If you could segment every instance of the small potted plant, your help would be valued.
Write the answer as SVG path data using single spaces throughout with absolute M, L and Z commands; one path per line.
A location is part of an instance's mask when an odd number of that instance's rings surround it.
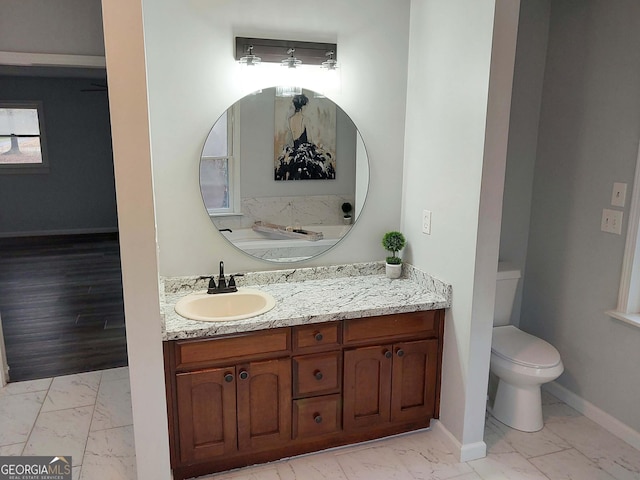
M 396 254 L 406 246 L 406 240 L 403 234 L 397 231 L 389 231 L 383 237 L 382 244 L 385 249 L 393 255 L 386 257 L 386 276 L 389 278 L 398 278 L 401 276 L 402 268 L 402 259 Z
M 351 203 L 347 202 L 346 202 L 342 204 L 341 208 L 343 212 L 343 221 L 345 225 L 348 225 L 352 223 L 352 217 L 351 213 L 352 211 L 352 207 Z

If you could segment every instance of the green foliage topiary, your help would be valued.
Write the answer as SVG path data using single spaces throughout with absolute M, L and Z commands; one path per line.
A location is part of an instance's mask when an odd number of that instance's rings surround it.
M 393 255 L 386 258 L 386 262 L 389 264 L 401 264 L 402 260 L 397 255 L 398 252 L 404 248 L 406 244 L 406 240 L 403 234 L 397 231 L 391 231 L 386 233 L 383 237 L 382 242 L 383 247 Z

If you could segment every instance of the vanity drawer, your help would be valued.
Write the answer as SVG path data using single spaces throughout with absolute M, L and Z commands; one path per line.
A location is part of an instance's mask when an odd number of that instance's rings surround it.
M 436 337 L 438 333 L 438 323 L 437 310 L 424 311 L 348 320 L 344 320 L 344 331 L 343 336 L 345 344 L 366 342 L 381 339 L 385 341 L 408 338 Z
M 323 350 L 321 349 L 336 347 L 340 345 L 340 322 L 330 322 L 293 327 L 293 347 L 294 351 L 300 350 L 304 351 Z
M 285 328 L 236 335 L 228 337 L 197 340 L 176 341 L 175 348 L 176 368 L 182 370 L 218 363 L 222 361 L 227 362 L 240 357 L 254 356 L 258 358 L 268 358 L 290 351 L 290 329 Z
M 304 399 L 294 400 L 293 405 L 293 438 L 296 439 L 312 437 L 337 432 L 341 430 L 341 395 L 327 395 L 329 396 L 316 397 Z
M 315 395 L 334 393 L 338 393 L 341 389 L 342 355 L 341 351 L 293 357 L 293 398 Z

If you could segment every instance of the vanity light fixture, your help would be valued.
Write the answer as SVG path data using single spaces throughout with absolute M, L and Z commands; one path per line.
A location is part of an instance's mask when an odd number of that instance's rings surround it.
M 327 52 L 326 52 L 325 56 L 329 57 L 328 59 L 323 62 L 322 61 L 321 68 L 331 71 L 332 70 L 336 70 L 338 67 L 337 62 L 334 58 L 335 52 L 331 50 Z
M 296 68 L 303 63 L 302 62 L 302 61 L 294 56 L 295 48 L 289 48 L 287 52 L 289 56 L 285 59 L 281 61 L 281 66 L 285 66 L 289 68 Z
M 255 66 L 261 64 L 261 58 L 253 54 L 254 45 L 248 45 L 246 50 L 246 54 L 239 59 L 239 63 L 246 66 Z
M 302 87 L 298 86 L 276 86 L 276 97 L 293 97 L 296 95 L 302 94 Z
M 251 56 L 261 59 L 261 63 L 274 63 L 284 65 L 290 68 L 295 68 L 300 65 L 306 66 L 310 65 L 321 66 L 328 61 L 330 65 L 337 65 L 337 44 L 333 43 L 307 42 L 292 40 L 266 39 L 241 37 L 236 37 L 235 48 L 235 58 L 239 63 L 250 64 L 244 58 Z

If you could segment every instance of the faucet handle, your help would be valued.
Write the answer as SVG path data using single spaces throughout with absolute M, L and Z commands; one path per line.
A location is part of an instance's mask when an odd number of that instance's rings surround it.
M 229 278 L 228 287 L 231 288 L 236 288 L 236 284 L 235 277 L 240 277 L 244 276 L 244 274 L 238 273 L 236 274 L 234 274 L 230 275 L 230 280 Z
M 215 278 L 212 274 L 208 276 L 199 276 L 198 279 L 201 280 L 209 280 L 207 293 L 214 293 L 214 292 L 216 288 L 215 282 Z

